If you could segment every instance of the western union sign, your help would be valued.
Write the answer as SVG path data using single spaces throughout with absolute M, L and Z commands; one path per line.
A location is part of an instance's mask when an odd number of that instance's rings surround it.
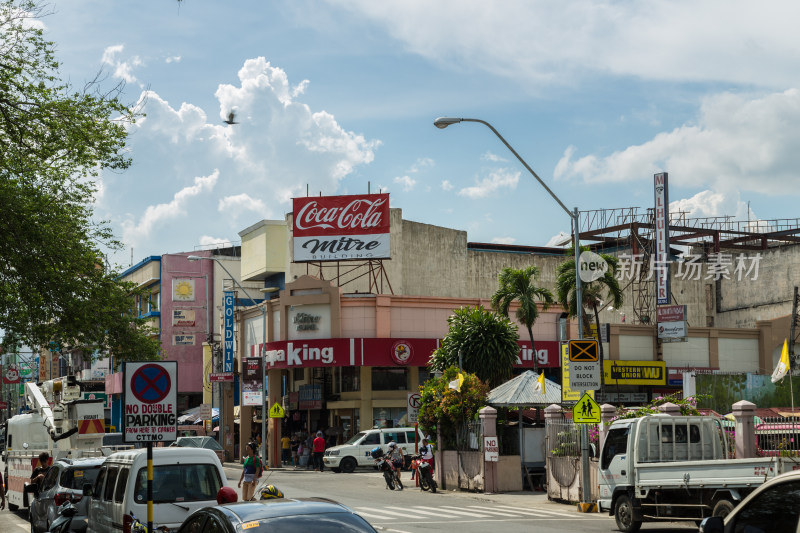
M 606 385 L 611 385 L 615 384 L 624 385 L 666 385 L 666 369 L 665 362 L 661 361 L 635 361 L 603 360 L 604 381 Z

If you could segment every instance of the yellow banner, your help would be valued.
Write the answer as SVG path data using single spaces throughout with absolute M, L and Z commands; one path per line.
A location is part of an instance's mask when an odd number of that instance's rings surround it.
M 609 385 L 619 384 L 622 385 L 666 385 L 666 369 L 665 362 L 661 361 L 631 361 L 603 360 L 604 384 Z

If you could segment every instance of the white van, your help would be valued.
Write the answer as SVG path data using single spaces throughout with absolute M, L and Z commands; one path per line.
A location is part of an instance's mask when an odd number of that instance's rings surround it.
M 213 450 L 194 448 L 153 448 L 153 527 L 167 526 L 171 532 L 176 530 L 188 515 L 202 507 L 217 504 L 216 495 L 220 488 L 226 485 L 226 477 L 221 463 Z M 110 533 L 116 531 L 131 533 L 131 511 L 142 524 L 147 522 L 147 462 L 146 449 L 116 452 L 106 458 L 96 480 L 89 505 L 87 533 Z
M 350 473 L 354 471 L 357 466 L 371 466 L 375 463 L 369 452 L 378 445 L 385 450 L 388 443 L 394 441 L 402 448 L 405 456 L 413 454 L 415 450 L 415 429 L 411 427 L 402 427 L 400 428 L 387 428 L 366 430 L 358 433 L 344 444 L 332 447 L 326 450 L 323 459 L 324 466 L 331 468 L 335 472 L 343 472 Z M 419 430 L 416 439 L 417 445 L 421 445 L 423 434 Z

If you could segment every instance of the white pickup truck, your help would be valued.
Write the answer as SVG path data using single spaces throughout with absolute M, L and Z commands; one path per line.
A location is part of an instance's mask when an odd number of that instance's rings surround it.
M 618 530 L 629 533 L 638 531 L 644 521 L 667 521 L 686 520 L 699 522 L 704 516 L 726 516 L 742 498 L 767 480 L 785 471 L 800 469 L 800 458 L 782 457 L 762 457 L 750 459 L 729 459 L 729 451 L 720 421 L 714 417 L 649 415 L 639 418 L 616 420 L 611 425 L 600 455 L 598 482 L 599 493 L 598 506 L 615 517 Z

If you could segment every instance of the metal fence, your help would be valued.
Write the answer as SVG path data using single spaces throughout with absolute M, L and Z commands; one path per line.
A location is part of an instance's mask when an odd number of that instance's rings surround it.
M 563 487 L 568 487 L 573 484 L 580 468 L 579 459 L 581 454 L 580 445 L 580 427 L 569 420 L 557 420 L 549 419 L 546 423 L 546 445 L 548 460 L 548 465 L 552 478 Z
M 456 431 L 455 440 L 455 449 L 458 451 L 478 451 L 481 449 L 482 439 L 482 429 L 480 421 L 469 421 L 460 426 Z
M 759 420 L 755 425 L 757 452 L 759 456 L 800 456 L 800 417 L 766 417 Z

